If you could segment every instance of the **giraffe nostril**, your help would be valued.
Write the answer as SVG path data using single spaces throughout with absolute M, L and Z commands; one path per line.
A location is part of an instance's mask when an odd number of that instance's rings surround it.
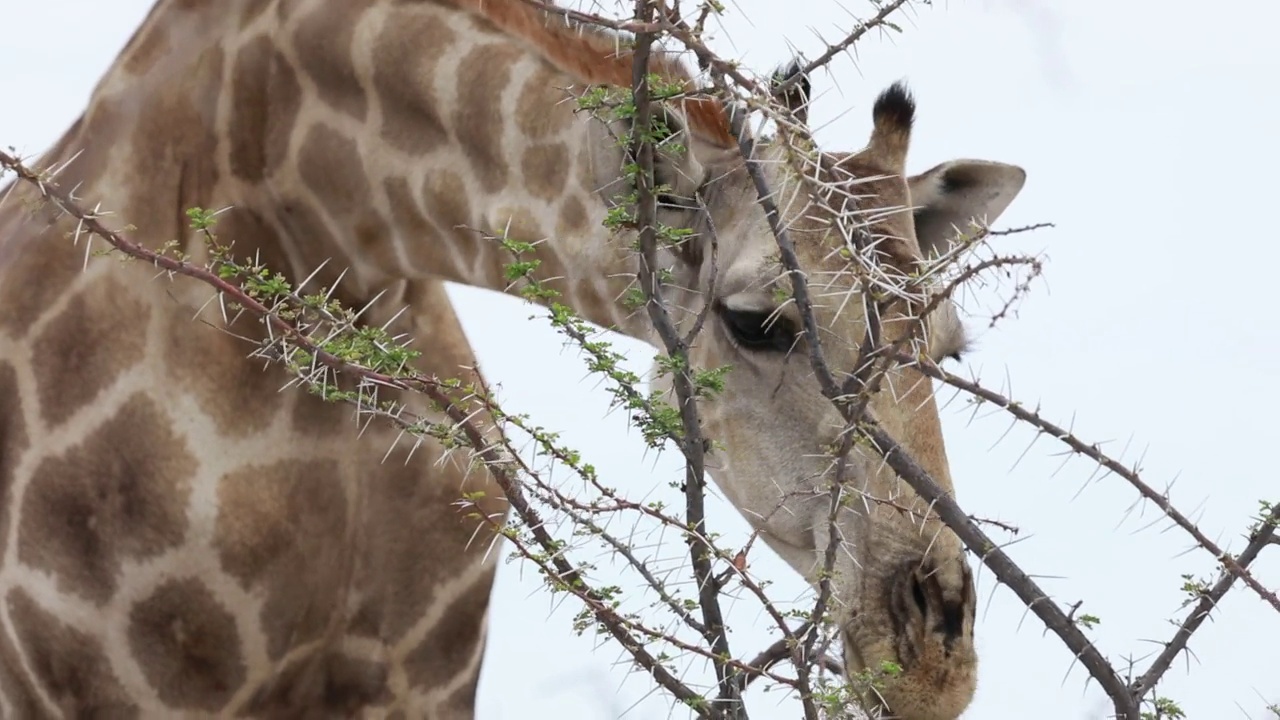
M 922 616 L 928 617 L 929 613 L 927 598 L 918 573 L 912 572 L 910 579 L 912 597 Z
M 964 633 L 964 603 L 954 601 L 944 601 L 942 608 L 942 617 L 939 629 L 943 632 L 946 645 L 949 649 L 952 643 Z
M 910 595 L 929 632 L 939 634 L 947 651 L 952 650 L 954 643 L 965 634 L 965 619 L 969 605 L 966 599 L 972 595 L 970 577 L 962 572 L 957 577 L 946 574 L 945 569 L 932 566 L 914 569 L 909 576 Z M 957 579 L 962 586 L 958 588 L 950 587 Z
M 959 568 L 960 573 L 945 575 L 938 573 L 925 580 L 931 586 L 925 589 L 927 596 L 934 600 L 934 611 L 937 622 L 934 629 L 943 635 L 945 645 L 949 651 L 955 642 L 964 635 L 966 627 L 966 618 L 972 615 L 974 593 L 971 573 L 967 565 L 962 563 Z

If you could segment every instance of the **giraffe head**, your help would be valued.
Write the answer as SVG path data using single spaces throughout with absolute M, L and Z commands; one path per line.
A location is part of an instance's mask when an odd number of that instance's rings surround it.
M 723 393 L 700 405 L 706 435 L 720 445 L 707 464 L 718 486 L 784 559 L 817 584 L 830 534 L 830 487 L 837 470 L 829 450 L 837 445 L 844 421 L 822 391 L 809 360 L 802 324 L 774 237 L 745 165 L 715 132 L 699 131 L 694 117 L 685 131 L 689 157 L 663 158 L 656 173 L 679 193 L 700 197 L 704 211 L 687 201 L 673 200 L 660 221 L 700 231 L 676 257 L 676 287 L 668 305 L 688 309 L 681 323 L 687 330 L 706 303 L 711 309 L 690 356 L 698 368 L 730 367 Z M 928 515 L 926 504 L 869 449 L 854 448 L 844 471 L 847 502 L 836 523 L 841 547 L 836 553 L 833 603 L 842 624 L 848 674 L 881 671 L 889 661 L 902 669 L 881 680 L 872 700 L 904 720 L 952 720 L 968 706 L 975 690 L 977 661 L 973 636 L 976 597 L 972 573 L 956 534 Z M 952 160 L 914 177 L 904 171 L 916 104 L 904 86 L 895 83 L 875 100 L 871 137 L 861 152 L 829 154 L 815 178 L 844 188 L 823 198 L 786 167 L 781 140 L 764 141 L 755 149 L 808 282 L 825 358 L 838 383 L 856 367 L 868 324 L 866 299 L 842 251 L 851 218 L 836 222 L 843 191 L 850 195 L 890 271 L 908 273 L 927 257 L 944 252 L 971 220 L 994 222 L 1022 189 L 1026 173 L 1016 166 L 987 161 Z M 931 380 L 914 370 L 898 368 L 885 379 L 867 411 L 949 492 L 952 484 Z M 959 356 L 966 344 L 965 331 L 950 300 L 944 300 L 925 318 L 918 347 L 937 361 Z M 911 332 L 928 293 L 892 305 L 878 315 L 883 341 L 893 341 Z M 794 95 L 807 96 L 807 83 L 798 83 Z

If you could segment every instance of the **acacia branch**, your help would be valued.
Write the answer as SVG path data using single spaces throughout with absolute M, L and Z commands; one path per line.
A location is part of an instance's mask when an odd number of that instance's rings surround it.
M 1154 504 L 1172 521 L 1191 536 L 1199 546 L 1211 553 L 1218 562 L 1278 611 L 1280 611 L 1280 597 L 1265 587 L 1237 560 L 1223 550 L 1171 503 L 1167 496 L 1158 492 L 1141 478 L 1136 470 L 1126 467 L 1105 453 L 1095 444 L 1086 443 L 1070 431 L 1045 419 L 1036 411 L 1027 409 L 1023 404 L 949 372 L 932 362 L 905 355 L 898 355 L 899 361 L 914 368 L 935 379 L 964 391 L 1007 412 L 1018 419 L 1065 444 L 1075 452 L 1088 458 L 1125 480 L 1137 490 L 1141 496 Z
M 888 17 L 897 11 L 910 0 L 893 0 L 881 6 L 880 10 L 870 19 L 858 22 L 854 29 L 842 40 L 829 46 L 819 57 L 809 63 L 796 74 L 776 86 L 775 93 L 780 94 L 784 93 L 796 84 L 803 77 L 826 65 L 838 54 L 847 50 L 855 44 L 869 31 L 874 28 L 888 26 Z
M 1202 594 L 1192 610 L 1177 629 L 1173 638 L 1167 642 L 1161 653 L 1155 658 L 1147 671 L 1131 684 L 1131 690 L 1135 697 L 1141 697 L 1152 689 L 1171 665 L 1174 660 L 1186 647 L 1191 637 L 1231 588 L 1238 576 L 1229 568 L 1223 568 L 1215 585 Z M 1240 569 L 1245 569 L 1255 560 L 1263 547 L 1276 541 L 1276 528 L 1280 520 L 1280 503 L 1277 503 L 1266 513 L 1241 554 L 1234 561 Z
M 793 657 L 796 652 L 792 646 L 795 642 L 784 637 L 777 640 L 751 660 L 748 665 L 753 668 L 757 668 L 761 671 L 749 673 L 748 683 L 762 675 L 763 671 L 772 667 L 778 663 Z M 825 670 L 837 674 L 842 673 L 844 669 L 839 661 L 827 655 L 822 655 L 818 661 Z M 796 636 L 816 635 L 818 628 L 809 621 L 796 629 Z
M 631 129 L 630 152 L 640 171 L 636 174 L 637 214 L 640 254 L 639 279 L 649 317 L 674 365 L 671 369 L 683 431 L 681 445 L 685 459 L 684 491 L 689 530 L 686 535 L 703 618 L 716 659 L 713 663 L 719 684 L 720 709 L 732 720 L 747 720 L 747 710 L 741 698 L 746 678 L 726 661 L 732 657 L 719 598 L 720 589 L 711 567 L 712 549 L 706 539 L 705 502 L 705 453 L 709 443 L 703 438 L 688 354 L 688 345 L 678 332 L 665 306 L 657 266 L 657 224 L 654 180 L 653 109 L 650 96 L 649 61 L 655 36 L 647 31 L 636 34 L 632 73 L 632 90 L 635 112 Z M 655 12 L 655 0 L 636 0 L 635 17 L 639 23 L 651 23 Z

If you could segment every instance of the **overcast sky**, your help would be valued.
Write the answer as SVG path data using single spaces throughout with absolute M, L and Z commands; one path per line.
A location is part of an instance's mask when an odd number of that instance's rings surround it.
M 1171 496 L 1212 538 L 1235 552 L 1260 498 L 1280 499 L 1273 453 L 1280 433 L 1280 333 L 1269 276 L 1280 260 L 1274 220 L 1258 223 L 1251 214 L 1276 204 L 1280 116 L 1279 5 L 1269 0 L 1240 0 L 1217 16 L 1213 5 L 1175 0 L 974 0 L 936 3 L 902 19 L 905 36 L 870 38 L 816 77 L 813 118 L 825 147 L 851 149 L 867 137 L 870 100 L 893 79 L 908 79 L 920 103 L 909 168 L 915 172 L 957 156 L 1019 163 L 1030 173 L 1026 188 L 998 225 L 1053 222 L 1057 228 L 1006 238 L 1010 250 L 1048 253 L 1045 276 L 1012 319 L 989 331 L 983 315 L 1007 287 L 977 293 L 967 306 L 979 343 L 961 370 L 1013 395 L 1142 468 L 1152 485 L 1175 482 Z M 1126 484 L 1077 459 L 1064 462 L 1061 445 L 1010 425 L 1006 416 L 953 399 L 943 413 L 958 498 L 969 513 L 1013 522 L 1023 531 L 1009 552 L 1059 600 L 1102 618 L 1092 635 L 1115 663 L 1133 656 L 1140 671 L 1183 613 L 1180 575 L 1213 573 L 1213 559 L 1157 519 Z M 480 693 L 480 720 L 684 717 L 619 662 L 619 651 L 571 633 L 572 602 L 556 608 L 529 567 L 507 562 L 496 588 L 489 653 Z M 457 288 L 462 319 L 488 377 L 501 384 L 508 410 L 529 412 L 594 463 L 610 484 L 639 496 L 664 487 L 679 471 L 674 453 L 654 459 L 571 350 L 515 300 Z M 150 0 L 6 2 L 0 64 L 0 144 L 31 154 L 46 148 L 79 113 L 91 89 L 148 9 Z M 979 577 L 980 680 L 977 698 L 965 718 L 988 720 L 1104 718 L 1103 698 L 1059 642 L 984 570 Z M 1195 657 L 1172 668 L 1160 693 L 1179 701 L 1192 719 L 1266 718 L 1265 704 L 1280 701 L 1280 615 L 1238 587 L 1192 643 Z M 871 8 L 866 2 L 741 0 L 732 4 L 712 47 L 764 72 L 798 49 L 812 56 Z M 731 607 L 734 652 L 750 656 L 769 642 L 758 608 L 744 602 Z M 752 569 L 774 579 L 776 597 L 801 598 L 805 585 L 758 545 Z M 796 706 L 776 693 L 754 693 L 753 718 L 797 718 Z M 715 501 L 709 525 L 732 538 L 745 536 L 745 525 L 723 501 Z M 1280 549 L 1272 548 L 1253 570 L 1268 587 L 1280 588 Z M 652 349 L 619 338 L 638 371 L 646 371 Z M 685 551 L 673 535 L 661 552 L 670 558 Z

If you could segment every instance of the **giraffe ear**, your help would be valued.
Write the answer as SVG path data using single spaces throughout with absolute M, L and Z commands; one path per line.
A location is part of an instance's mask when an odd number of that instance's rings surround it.
M 811 95 L 811 85 L 808 75 L 803 73 L 803 67 L 798 58 L 776 70 L 773 76 L 771 84 L 775 95 L 802 125 L 807 125 L 808 119 L 809 104 Z M 780 88 L 785 83 L 790 83 L 784 88 Z
M 1026 179 L 1026 172 L 1018 166 L 985 160 L 960 159 L 943 163 L 921 174 L 908 178 L 916 235 L 922 253 L 927 258 L 946 253 L 960 233 L 968 232 L 971 221 L 993 223 L 1007 208 L 1021 191 Z

